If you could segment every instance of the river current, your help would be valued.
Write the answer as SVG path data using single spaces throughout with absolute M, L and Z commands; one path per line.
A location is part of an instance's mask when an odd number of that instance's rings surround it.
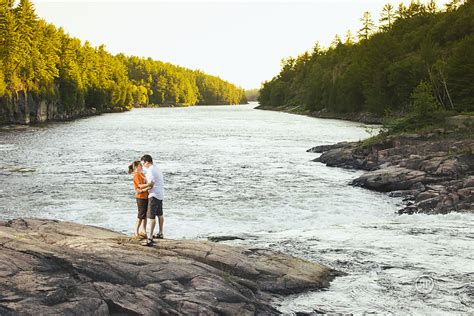
M 454 213 L 446 215 L 395 215 L 403 201 L 347 184 L 362 172 L 328 167 L 311 161 L 319 155 L 305 151 L 313 146 L 362 139 L 369 135 L 370 128 L 357 123 L 335 120 L 325 120 L 276 112 L 255 110 L 252 105 L 230 107 L 218 106 L 179 108 L 137 109 L 124 113 L 107 114 L 68 122 L 51 123 L 37 126 L 9 126 L 0 128 L 0 220 L 22 217 L 50 218 L 100 226 L 131 234 L 136 214 L 131 177 L 127 173 L 127 165 L 147 152 L 163 170 L 165 181 L 165 238 L 205 239 L 210 236 L 232 235 L 245 239 L 228 243 L 270 248 L 327 265 L 348 274 L 334 279 L 329 289 L 290 296 L 273 302 L 284 313 L 319 311 L 353 313 L 437 314 L 472 313 L 474 302 L 474 215 Z

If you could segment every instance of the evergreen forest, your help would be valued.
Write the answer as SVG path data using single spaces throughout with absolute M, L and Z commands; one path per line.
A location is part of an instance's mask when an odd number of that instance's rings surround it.
M 263 107 L 284 109 L 299 108 L 307 112 L 327 111 L 333 113 L 353 113 L 368 112 L 379 115 L 417 111 L 424 114 L 434 110 L 442 110 L 454 112 L 474 112 L 474 5 L 472 0 L 463 1 L 454 0 L 439 9 L 434 0 L 424 3 L 414 0 L 408 5 L 400 4 L 396 7 L 388 3 L 382 8 L 377 24 L 369 12 L 364 12 L 360 20 L 360 28 L 357 33 L 350 31 L 342 38 L 337 34 L 329 48 L 323 48 L 316 44 L 312 52 L 306 52 L 295 58 L 283 59 L 280 73 L 269 81 L 264 82 L 260 91 L 259 100 Z
M 55 111 L 70 116 L 90 111 L 97 112 L 121 111 L 136 107 L 152 105 L 174 105 L 235 104 L 246 103 L 245 90 L 221 79 L 198 70 L 192 70 L 167 63 L 150 59 L 119 54 L 114 56 L 106 50 L 104 46 L 94 47 L 88 42 L 84 42 L 67 34 L 62 28 L 58 28 L 37 17 L 31 0 L 21 0 L 17 3 L 12 0 L 0 0 L 0 116 L 4 121 L 16 111 L 28 111 L 28 103 L 34 104 L 42 102 L 55 107 Z

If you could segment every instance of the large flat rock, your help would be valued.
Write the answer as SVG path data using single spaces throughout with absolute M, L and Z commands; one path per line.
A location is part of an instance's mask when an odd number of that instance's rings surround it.
M 358 186 L 381 192 L 387 192 L 399 190 L 409 190 L 414 184 L 425 181 L 426 177 L 426 173 L 422 171 L 409 169 L 396 166 L 390 166 L 385 168 L 367 172 L 362 175 L 353 181 L 352 184 Z
M 113 314 L 152 315 L 201 314 L 205 315 L 224 314 L 232 315 L 277 314 L 277 310 L 272 307 L 271 300 L 277 296 L 327 287 L 336 272 L 324 266 L 267 250 L 230 246 L 202 241 L 176 240 L 160 240 L 152 247 L 144 247 L 125 235 L 101 228 L 66 222 L 36 219 L 18 219 L 0 223 L 0 314 L 31 314 L 106 315 Z

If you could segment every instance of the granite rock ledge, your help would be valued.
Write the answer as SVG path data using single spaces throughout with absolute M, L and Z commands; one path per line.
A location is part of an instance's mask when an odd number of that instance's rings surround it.
M 153 247 L 143 247 L 126 235 L 101 228 L 73 223 L 38 219 L 17 219 L 0 222 L 0 314 L 97 315 L 123 314 L 138 315 L 158 314 L 163 315 L 197 314 L 214 315 L 235 315 L 276 314 L 280 313 L 272 305 L 272 300 L 283 295 L 328 287 L 331 279 L 339 273 L 327 267 L 283 254 L 263 249 L 254 249 L 220 244 L 204 241 L 180 240 L 158 240 Z

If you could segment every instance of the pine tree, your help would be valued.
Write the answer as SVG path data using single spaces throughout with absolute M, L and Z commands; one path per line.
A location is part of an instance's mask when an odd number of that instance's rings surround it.
M 406 7 L 403 3 L 400 3 L 397 9 L 396 14 L 396 18 L 399 19 L 405 19 L 405 18 L 409 17 L 407 8 Z
M 438 10 L 437 5 L 435 0 L 429 0 L 429 1 L 426 6 L 426 11 L 431 14 L 433 14 L 437 12 Z
M 342 44 L 342 41 L 339 35 L 337 34 L 336 34 L 330 46 L 333 48 L 337 48 L 338 45 Z
M 17 53 L 21 36 L 17 29 L 13 8 L 14 0 L 0 0 L 0 59 L 3 65 L 5 81 L 7 86 L 11 86 L 16 80 L 15 71 L 20 59 Z
M 408 7 L 406 12 L 407 12 L 408 17 L 411 17 L 424 14 L 426 12 L 426 8 L 425 7 L 420 1 L 421 0 L 411 0 L 409 7 Z
M 20 0 L 19 5 L 14 10 L 17 31 L 22 35 L 18 44 L 18 49 L 15 53 L 18 57 L 17 65 L 15 65 L 14 71 L 18 71 L 18 72 L 22 79 L 23 85 L 23 89 L 27 90 L 32 87 L 34 78 L 35 77 L 34 68 L 35 59 L 38 57 L 39 53 L 36 46 L 37 42 L 38 20 L 33 5 L 30 0 Z
M 372 21 L 370 12 L 367 11 L 363 13 L 363 17 L 359 20 L 362 22 L 363 26 L 359 31 L 359 38 L 367 40 L 371 34 L 375 25 L 374 26 L 374 22 Z
M 419 116 L 424 116 L 440 108 L 440 106 L 433 94 L 433 90 L 431 85 L 425 81 L 421 81 L 418 85 L 414 90 L 411 95 L 412 102 L 410 110 Z
M 345 42 L 344 43 L 345 45 L 349 45 L 349 46 L 354 44 L 356 41 L 356 40 L 351 30 L 347 30 L 345 38 Z
M 319 55 L 322 51 L 321 45 L 320 44 L 318 40 L 313 47 L 312 51 L 312 55 L 315 56 Z
M 451 0 L 449 3 L 445 4 L 446 10 L 448 12 L 452 12 L 458 9 L 458 7 L 464 2 L 461 0 Z
M 378 21 L 382 23 L 381 29 L 384 30 L 390 30 L 394 21 L 395 15 L 393 4 L 388 3 L 384 5 L 384 6 L 381 13 L 381 17 Z

